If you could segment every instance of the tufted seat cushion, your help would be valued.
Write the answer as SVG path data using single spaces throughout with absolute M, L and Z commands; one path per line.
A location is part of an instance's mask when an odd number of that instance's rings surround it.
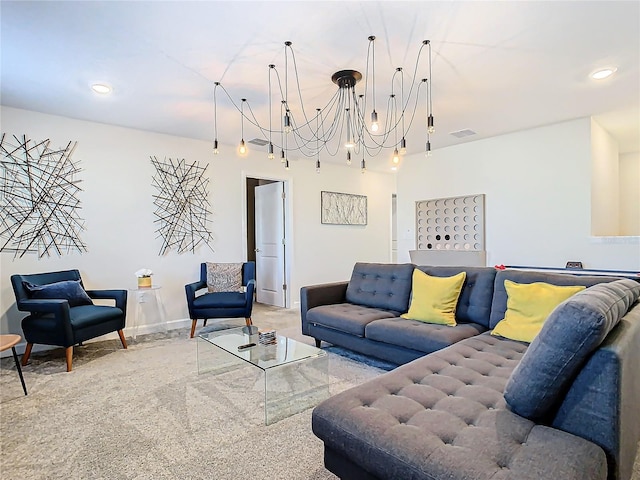
M 422 352 L 429 353 L 442 349 L 464 339 L 472 337 L 484 332 L 486 328 L 476 323 L 459 323 L 455 326 L 432 324 L 414 320 L 399 318 L 385 318 L 368 323 L 365 328 L 365 335 L 368 339 L 399 346 Z
M 312 324 L 318 325 L 355 335 L 361 337 L 365 337 L 365 327 L 372 321 L 384 318 L 392 318 L 398 316 L 398 312 L 384 310 L 346 303 L 341 303 L 316 307 L 307 311 L 307 321 Z
M 312 423 L 313 432 L 323 440 L 328 452 L 339 452 L 346 460 L 380 479 L 527 479 L 556 478 L 581 480 L 607 478 L 607 466 L 604 452 L 595 444 L 561 431 L 538 425 L 507 410 L 503 395 L 504 385 L 527 348 L 525 344 L 493 337 L 485 333 L 416 360 L 357 387 L 345 391 L 325 401 L 314 409 Z

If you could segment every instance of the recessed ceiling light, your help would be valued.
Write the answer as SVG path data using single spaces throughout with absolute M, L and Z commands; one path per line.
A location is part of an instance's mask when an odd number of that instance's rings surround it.
M 591 78 L 598 80 L 604 79 L 607 78 L 612 75 L 617 71 L 617 67 L 608 67 L 606 68 L 600 69 L 596 71 L 591 74 Z
M 107 94 L 111 93 L 112 89 L 111 86 L 104 84 L 97 83 L 92 85 L 91 86 L 92 90 L 97 93 L 100 94 Z

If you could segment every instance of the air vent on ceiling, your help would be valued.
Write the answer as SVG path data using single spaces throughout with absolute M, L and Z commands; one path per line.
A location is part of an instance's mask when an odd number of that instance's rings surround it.
M 268 144 L 269 143 L 267 140 L 256 138 L 253 139 L 248 141 L 248 143 L 260 146 L 264 146 Z
M 458 131 L 450 132 L 450 135 L 455 136 L 453 137 L 461 138 L 474 135 L 477 133 L 475 131 L 468 129 L 464 129 Z

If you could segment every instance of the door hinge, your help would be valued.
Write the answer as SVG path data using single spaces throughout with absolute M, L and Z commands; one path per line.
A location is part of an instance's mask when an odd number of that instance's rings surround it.
M 285 284 L 284 283 L 282 287 L 285 292 L 287 289 L 287 285 Z
M 282 241 L 282 245 L 286 245 L 285 240 L 285 238 L 283 238 Z
M 286 195 L 285 192 L 283 192 L 281 193 L 281 197 L 284 201 L 286 199 Z

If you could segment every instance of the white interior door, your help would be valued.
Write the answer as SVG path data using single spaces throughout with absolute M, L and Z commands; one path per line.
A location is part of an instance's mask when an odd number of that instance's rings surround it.
M 257 302 L 281 307 L 285 307 L 285 240 L 284 217 L 284 182 L 275 182 L 255 187 L 255 224 L 256 246 L 256 296 Z

